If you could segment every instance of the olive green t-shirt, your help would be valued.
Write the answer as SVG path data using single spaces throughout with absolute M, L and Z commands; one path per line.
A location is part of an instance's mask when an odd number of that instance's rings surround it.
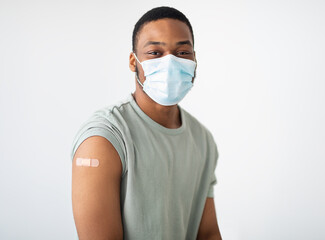
M 112 105 L 104 107 L 94 112 L 82 125 L 76 135 L 72 145 L 71 156 L 71 161 L 79 145 L 87 138 L 93 136 L 102 136 L 112 143 L 119 154 L 123 169 L 121 181 L 121 191 L 120 198 L 124 240 L 169 240 L 196 239 L 205 204 L 207 197 L 214 197 L 214 186 L 217 182 L 215 173 L 218 157 L 217 146 L 210 131 L 178 104 L 181 116 L 182 125 L 178 128 L 174 129 L 167 128 L 157 123 L 142 111 L 130 93 L 124 100 Z

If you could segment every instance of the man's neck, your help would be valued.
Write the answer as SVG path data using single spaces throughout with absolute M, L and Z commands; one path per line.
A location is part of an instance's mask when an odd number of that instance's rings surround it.
M 167 128 L 173 129 L 178 128 L 182 125 L 179 108 L 175 105 L 171 106 L 163 106 L 157 103 L 150 98 L 143 90 L 138 88 L 138 85 L 136 91 L 132 94 L 137 104 L 146 115 L 147 115 L 153 120 L 163 126 Z

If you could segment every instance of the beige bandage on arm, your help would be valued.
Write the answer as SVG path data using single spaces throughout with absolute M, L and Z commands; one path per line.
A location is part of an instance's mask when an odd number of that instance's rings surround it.
M 81 158 L 77 158 L 76 161 L 76 165 L 79 166 L 97 167 L 99 166 L 99 160 L 97 159 Z

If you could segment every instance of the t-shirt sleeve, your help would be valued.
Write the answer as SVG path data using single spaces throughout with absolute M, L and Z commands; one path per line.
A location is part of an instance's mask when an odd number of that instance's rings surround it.
M 210 151 L 210 155 L 209 156 L 211 160 L 212 162 L 213 160 L 213 170 L 210 177 L 210 181 L 209 188 L 208 192 L 207 197 L 209 197 L 213 198 L 214 196 L 214 187 L 217 183 L 216 172 L 216 168 L 218 160 L 219 155 L 216 143 L 215 142 L 212 137 L 211 143 L 212 145 L 212 151 Z
M 82 142 L 88 138 L 92 136 L 101 136 L 105 138 L 110 141 L 118 153 L 121 160 L 123 169 L 122 172 L 122 177 L 126 171 L 127 166 L 125 158 L 126 154 L 125 146 L 121 132 L 118 129 L 109 119 L 107 116 L 95 113 L 95 114 L 82 124 L 74 138 L 72 145 L 71 152 L 71 162 L 73 159 L 76 151 Z
M 215 171 L 212 176 L 212 180 L 210 182 L 208 193 L 207 197 L 213 198 L 214 196 L 214 185 L 218 184 L 217 183 L 217 181 L 216 176 Z

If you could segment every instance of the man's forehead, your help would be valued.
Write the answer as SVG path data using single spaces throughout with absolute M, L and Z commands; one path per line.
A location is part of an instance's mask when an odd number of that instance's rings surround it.
M 192 40 L 192 36 L 189 27 L 183 22 L 178 20 L 172 19 L 159 19 L 161 20 L 152 21 L 145 24 L 140 31 L 138 35 L 138 42 L 139 46 L 144 47 L 154 43 L 161 45 L 164 45 L 164 43 L 180 45 L 180 42 L 193 46 Z

